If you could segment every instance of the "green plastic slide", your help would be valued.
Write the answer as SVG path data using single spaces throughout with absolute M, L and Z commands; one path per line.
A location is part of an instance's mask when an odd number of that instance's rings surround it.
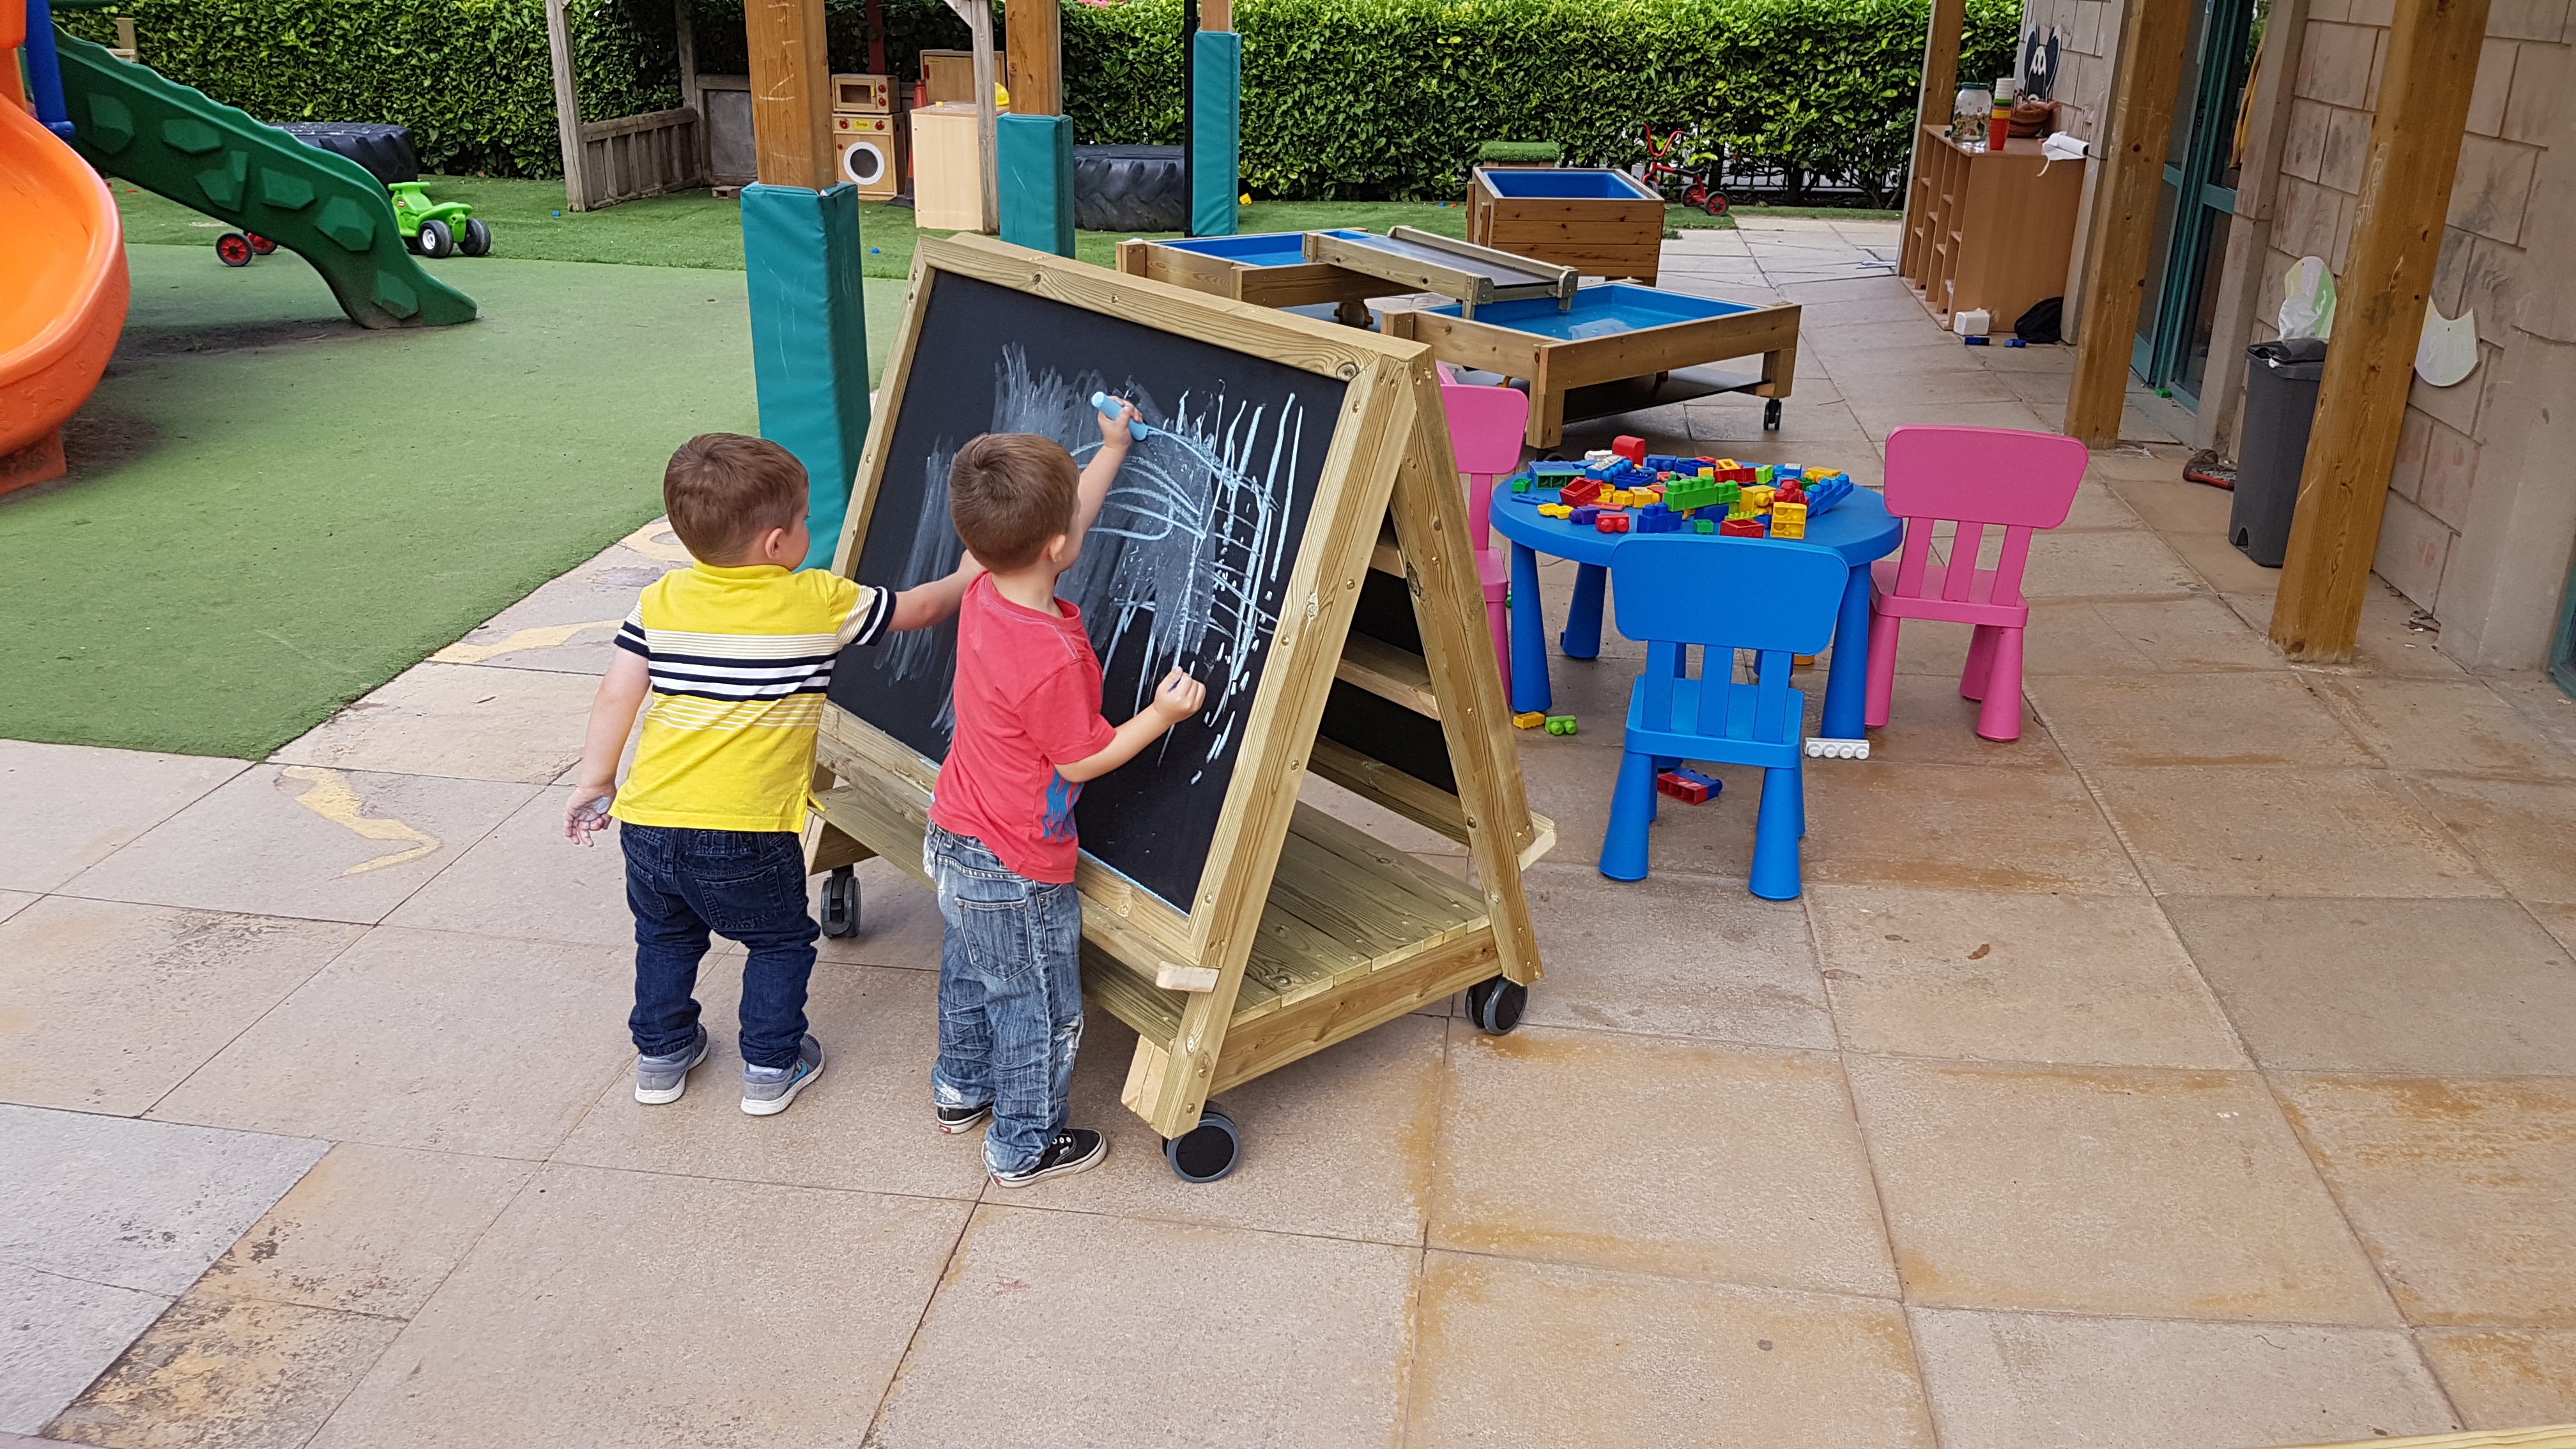
M 456 324 L 475 319 L 476 303 L 426 272 L 406 249 L 385 187 L 354 162 L 314 147 L 142 66 L 118 60 L 102 47 L 57 31 L 61 74 L 78 153 L 99 169 L 298 252 L 326 279 L 349 318 L 367 328 Z

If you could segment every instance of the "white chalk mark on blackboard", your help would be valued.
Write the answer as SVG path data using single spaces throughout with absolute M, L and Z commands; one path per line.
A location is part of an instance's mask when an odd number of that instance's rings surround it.
M 990 431 L 1048 436 L 1084 462 L 1101 447 L 1091 393 L 1106 390 L 1132 400 L 1157 432 L 1134 445 L 1059 593 L 1083 606 L 1095 649 L 1105 661 L 1138 641 L 1144 652 L 1128 714 L 1143 708 L 1166 670 L 1177 665 L 1209 687 L 1200 719 L 1208 730 L 1204 759 L 1214 763 L 1228 749 L 1250 699 L 1258 659 L 1277 622 L 1278 583 L 1289 543 L 1284 515 L 1299 464 L 1304 411 L 1293 393 L 1274 407 L 1230 399 L 1224 390 L 1184 393 L 1167 417 L 1136 385 L 1112 386 L 1097 372 L 1068 379 L 1053 370 L 1032 374 L 1022 347 L 1006 344 L 997 363 Z M 964 550 L 948 525 L 949 469 L 960 440 L 943 438 L 924 460 L 923 525 L 916 530 L 899 586 L 906 589 L 953 571 Z M 888 637 L 874 664 L 906 679 L 953 667 L 954 630 L 944 628 Z M 945 734 L 953 724 L 953 707 L 943 709 L 936 726 Z

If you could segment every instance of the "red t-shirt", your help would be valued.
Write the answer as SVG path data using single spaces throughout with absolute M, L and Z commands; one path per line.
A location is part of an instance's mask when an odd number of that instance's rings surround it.
M 1102 671 L 1075 606 L 1057 599 L 1059 614 L 1035 612 L 1001 596 L 989 575 L 981 575 L 969 587 L 960 607 L 957 660 L 952 691 L 955 719 L 951 748 L 938 778 L 929 818 L 944 829 L 979 840 L 1019 876 L 1042 883 L 1068 883 L 1074 880 L 1078 843 L 1073 811 L 1082 785 L 1062 779 L 1055 766 L 1088 758 L 1110 745 L 1116 730 L 1101 714 Z

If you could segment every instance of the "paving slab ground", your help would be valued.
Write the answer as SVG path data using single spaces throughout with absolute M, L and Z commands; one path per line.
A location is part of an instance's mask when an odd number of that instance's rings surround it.
M 2096 454 L 2069 525 L 2037 543 L 2023 736 L 1983 742 L 1957 689 L 1965 630 L 1906 629 L 1892 719 L 1867 761 L 1812 764 L 1804 897 L 1765 903 L 1745 891 L 1755 776 L 1729 768 L 1717 803 L 1662 812 L 1648 881 L 1612 884 L 1593 869 L 1637 645 L 1551 666 L 1584 735 L 1518 738 L 1532 803 L 1559 821 L 1558 851 L 1527 876 L 1548 971 L 1517 1034 L 1489 1039 L 1441 1002 L 1227 1094 L 1248 1152 L 1234 1177 L 1187 1188 L 1118 1099 L 1133 1037 L 1095 1012 L 1076 1074 L 1074 1112 L 1113 1140 L 1098 1172 L 1005 1195 L 925 1111 L 939 927 L 932 897 L 883 861 L 863 864 L 863 934 L 824 943 L 809 1009 L 831 1064 L 789 1114 L 748 1119 L 732 1093 L 739 951 L 719 948 L 700 981 L 716 1050 L 679 1103 L 640 1108 L 627 1083 L 628 932 L 616 849 L 574 849 L 554 825 L 610 621 L 682 554 L 649 524 L 261 762 L 0 743 L 0 1444 L 16 1433 L 140 1449 L 859 1445 L 1777 1445 L 1789 1449 L 2235 1449 L 2576 1419 L 2576 708 L 2538 679 L 2463 672 L 2393 593 L 2371 599 L 2355 666 L 2289 668 L 2261 637 L 2276 579 L 2219 541 L 2226 499 L 2178 479 L 2182 451 L 2139 404 L 2134 446 Z M 1886 430 L 1909 420 L 2049 426 L 2063 402 L 2064 352 L 1958 348 L 1887 273 L 1892 227 L 1769 219 L 1671 244 L 1677 281 L 1807 306 L 1808 346 L 1782 431 L 1764 433 L 1756 401 L 1719 398 L 1572 431 L 1572 447 L 1628 430 L 1763 461 L 1832 462 L 1875 484 Z M 1309 801 L 1463 874 L 1455 848 L 1319 784 Z

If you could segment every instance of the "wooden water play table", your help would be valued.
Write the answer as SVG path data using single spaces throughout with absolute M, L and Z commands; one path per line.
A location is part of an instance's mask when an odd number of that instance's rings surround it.
M 1791 393 L 1801 312 L 1796 304 L 1744 304 L 1621 283 L 1580 288 L 1565 310 L 1546 298 L 1493 303 L 1468 319 L 1457 306 L 1385 313 L 1384 331 L 1426 343 L 1439 360 L 1486 374 L 1524 387 L 1532 399 L 1526 440 L 1535 448 L 1552 447 L 1561 441 L 1566 421 L 1602 417 L 1734 391 L 1766 397 L 1765 428 L 1777 429 L 1781 401 Z M 1712 363 L 1759 357 L 1758 371 L 1719 369 Z

